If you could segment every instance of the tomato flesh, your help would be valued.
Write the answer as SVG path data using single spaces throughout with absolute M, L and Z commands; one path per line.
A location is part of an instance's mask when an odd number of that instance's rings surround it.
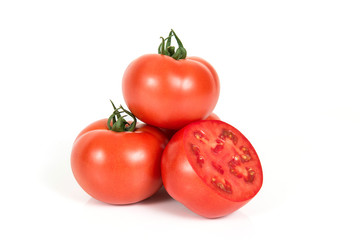
M 184 134 L 186 154 L 189 162 L 199 177 L 211 188 L 223 197 L 232 201 L 240 201 L 252 198 L 259 190 L 262 184 L 262 168 L 258 156 L 250 142 L 235 128 L 223 122 L 214 120 L 216 121 L 204 121 L 187 129 Z

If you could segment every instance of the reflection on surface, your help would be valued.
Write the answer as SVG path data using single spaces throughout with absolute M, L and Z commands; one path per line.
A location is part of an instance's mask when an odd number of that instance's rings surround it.
M 95 206 L 114 210 L 114 208 L 122 211 L 129 212 L 137 213 L 142 212 L 142 214 L 146 215 L 150 213 L 154 214 L 155 213 L 159 215 L 165 215 L 183 219 L 185 218 L 197 221 L 224 221 L 233 221 L 235 218 L 237 223 L 240 221 L 243 226 L 250 226 L 251 222 L 248 216 L 240 209 L 231 214 L 224 217 L 213 219 L 208 219 L 198 215 L 194 213 L 179 202 L 173 199 L 167 192 L 163 186 L 159 191 L 149 198 L 139 202 L 125 205 L 113 205 L 102 202 L 90 197 L 86 204 L 88 206 Z

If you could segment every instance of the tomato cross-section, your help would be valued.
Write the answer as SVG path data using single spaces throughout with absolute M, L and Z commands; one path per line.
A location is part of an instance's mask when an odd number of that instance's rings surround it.
M 165 149 L 162 159 L 162 176 L 165 187 L 171 196 L 181 202 L 190 209 L 200 215 L 211 218 L 224 216 L 236 210 L 245 204 L 256 195 L 262 186 L 263 178 L 262 169 L 259 158 L 254 148 L 242 133 L 227 123 L 217 120 L 208 120 L 191 123 L 175 134 Z

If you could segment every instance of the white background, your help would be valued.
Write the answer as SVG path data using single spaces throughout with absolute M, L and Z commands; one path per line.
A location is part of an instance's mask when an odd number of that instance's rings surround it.
M 0 239 L 143 239 L 323 239 L 331 237 L 338 239 L 360 239 L 359 232 L 360 100 L 358 83 L 360 79 L 360 11 L 359 1 L 278 1 L 89 1 L 0 1 L 0 80 L 1 128 L 0 203 Z M 166 36 L 172 27 L 179 35 L 190 56 L 199 56 L 210 62 L 218 72 L 221 83 L 220 98 L 214 112 L 244 133 L 254 145 L 261 159 L 264 172 L 264 184 L 258 195 L 243 208 L 224 218 L 209 220 L 196 215 L 161 191 L 152 198 L 137 204 L 125 206 L 113 206 L 101 203 L 91 198 L 79 187 L 71 172 L 70 157 L 72 142 L 81 129 L 88 124 L 111 114 L 110 98 L 117 104 L 124 103 L 121 90 L 122 75 L 127 65 L 134 59 L 146 53 L 156 53 L 161 36 Z

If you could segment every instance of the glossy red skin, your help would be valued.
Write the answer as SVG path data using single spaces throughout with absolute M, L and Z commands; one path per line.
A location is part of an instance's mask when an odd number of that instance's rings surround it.
M 215 80 L 216 88 L 218 92 L 217 93 L 218 97 L 219 96 L 220 90 L 220 83 L 218 75 L 216 71 L 212 65 L 210 63 L 203 59 L 199 57 L 194 56 L 190 56 L 185 59 L 197 61 L 203 64 L 208 68 L 212 75 Z
M 225 216 L 235 211 L 250 201 L 252 199 L 247 199 L 243 201 L 231 201 L 220 196 L 219 194 L 204 183 L 194 170 L 187 158 L 184 146 L 183 136 L 186 130 L 186 126 L 175 134 L 167 145 L 163 153 L 161 165 L 163 184 L 168 193 L 176 200 L 183 204 L 192 211 L 206 218 L 216 218 Z
M 123 95 L 127 105 L 132 113 L 138 118 L 144 122 L 154 126 L 169 129 L 178 129 L 193 121 L 204 119 L 211 114 L 218 100 L 220 88 L 218 76 L 212 66 L 201 58 L 191 57 L 184 59 L 176 60 L 168 56 L 157 54 L 150 54 L 139 57 L 129 65 L 124 74 L 122 83 Z
M 134 132 L 115 132 L 107 129 L 107 119 L 102 119 L 91 124 L 81 131 L 74 143 L 71 155 L 71 165 L 74 176 L 79 184 L 89 195 L 98 200 L 106 203 L 115 204 L 128 204 L 137 202 L 145 199 L 149 197 L 159 190 L 162 185 L 160 167 L 161 155 L 167 141 L 167 139 L 160 130 L 150 126 L 140 124 Z

